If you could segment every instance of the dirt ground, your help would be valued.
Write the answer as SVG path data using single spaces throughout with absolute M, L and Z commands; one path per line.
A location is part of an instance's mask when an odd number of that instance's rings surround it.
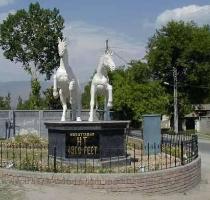
M 198 199 L 206 200 L 210 200 L 210 152 L 201 152 L 202 164 L 202 179 L 200 184 L 191 190 L 184 193 L 165 195 L 164 196 L 158 195 L 143 195 L 138 192 L 112 192 L 101 190 L 97 190 L 89 189 L 84 187 L 61 185 L 27 185 L 18 186 L 10 185 L 0 184 L 0 200 L 43 200 L 76 200 L 74 199 L 81 200 L 109 200 L 135 200 L 139 199 L 150 200 L 169 200 L 167 199 L 174 200 L 200 200 Z M 205 142 L 210 145 L 210 141 Z

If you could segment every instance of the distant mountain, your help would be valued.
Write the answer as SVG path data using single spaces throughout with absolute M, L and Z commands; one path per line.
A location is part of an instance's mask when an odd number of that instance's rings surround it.
M 29 81 L 12 81 L 8 82 L 0 82 L 0 96 L 7 96 L 8 93 L 10 93 L 11 97 L 11 105 L 12 109 L 15 109 L 18 101 L 18 97 L 20 96 L 23 100 L 27 100 L 31 90 L 31 82 Z M 43 91 L 52 86 L 53 86 L 53 82 L 51 81 L 45 81 L 41 82 L 41 90 Z M 81 88 L 83 89 L 86 84 L 87 83 L 81 83 Z

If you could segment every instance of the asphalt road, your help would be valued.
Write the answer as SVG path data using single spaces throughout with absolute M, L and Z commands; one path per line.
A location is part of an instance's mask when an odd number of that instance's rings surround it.
M 200 139 L 199 140 L 199 145 L 198 143 L 199 151 L 202 153 L 209 153 L 210 155 L 210 140 Z
M 208 182 L 210 186 L 210 140 L 199 139 L 199 150 L 201 157 L 202 163 L 201 161 L 202 165 L 202 180 L 204 180 Z M 209 200 L 210 198 L 210 189 L 209 191 Z

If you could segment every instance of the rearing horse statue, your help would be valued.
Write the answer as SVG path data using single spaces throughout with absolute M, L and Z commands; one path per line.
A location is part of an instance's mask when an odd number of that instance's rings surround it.
M 61 121 L 66 121 L 67 101 L 69 101 L 71 105 L 72 113 L 72 120 L 81 121 L 80 114 L 81 116 L 81 92 L 79 84 L 73 72 L 68 63 L 68 54 L 66 40 L 62 40 L 58 37 L 58 50 L 60 58 L 60 65 L 56 72 L 54 76 L 54 80 L 53 95 L 57 99 L 59 95 L 62 104 L 63 110 Z
M 107 74 L 109 68 L 111 71 L 115 70 L 116 67 L 114 62 L 112 58 L 112 53 L 108 46 L 108 40 L 106 40 L 106 47 L 105 54 L 101 56 L 97 69 L 97 71 L 92 80 L 91 84 L 91 88 L 90 95 L 91 95 L 90 106 L 89 121 L 93 121 L 94 119 L 94 107 L 96 99 L 97 93 L 101 93 L 104 94 L 105 98 L 105 99 L 104 112 L 105 110 L 104 120 L 109 120 L 109 111 L 112 106 L 112 87 L 109 83 L 108 75 Z

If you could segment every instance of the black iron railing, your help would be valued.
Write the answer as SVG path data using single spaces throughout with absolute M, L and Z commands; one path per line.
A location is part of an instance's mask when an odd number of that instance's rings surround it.
M 106 157 L 99 154 L 95 155 L 72 156 L 66 156 L 66 151 L 60 152 L 54 147 L 50 147 L 47 145 L 33 145 L 15 144 L 3 142 L 0 143 L 0 167 L 5 168 L 13 168 L 23 170 L 57 172 L 76 173 L 138 173 L 166 169 L 183 165 L 191 162 L 198 157 L 198 140 L 197 135 L 185 136 L 187 135 L 162 135 L 162 140 L 160 144 L 144 144 L 142 140 L 139 145 L 127 143 L 125 149 L 107 149 Z M 110 153 L 109 152 L 115 152 L 115 155 Z M 91 150 L 89 153 L 93 153 Z M 122 154 L 123 150 L 125 154 Z

